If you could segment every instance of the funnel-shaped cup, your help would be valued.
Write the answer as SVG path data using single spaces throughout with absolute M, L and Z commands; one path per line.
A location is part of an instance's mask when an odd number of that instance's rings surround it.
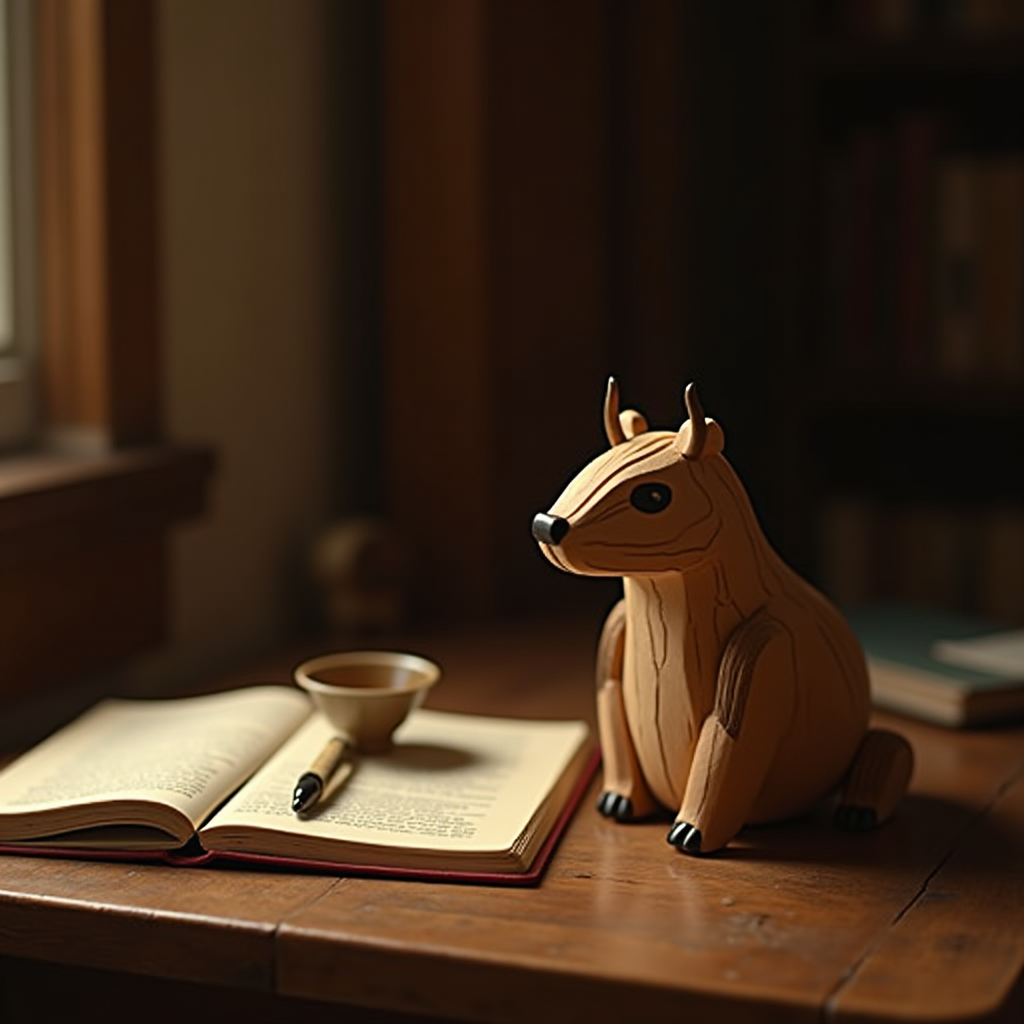
M 440 678 L 440 668 L 431 661 L 412 654 L 372 651 L 359 651 L 325 655 L 302 663 L 295 671 L 296 683 L 309 693 L 317 707 L 339 733 L 351 742 L 359 751 L 370 752 L 384 750 L 390 745 L 392 733 L 423 700 L 427 692 Z

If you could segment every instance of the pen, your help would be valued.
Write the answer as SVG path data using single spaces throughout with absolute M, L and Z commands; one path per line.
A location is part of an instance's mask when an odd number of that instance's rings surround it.
M 350 745 L 344 737 L 335 736 L 323 748 L 308 770 L 302 774 L 296 784 L 292 799 L 292 809 L 296 814 L 304 811 L 318 800 L 325 787 L 343 760 Z

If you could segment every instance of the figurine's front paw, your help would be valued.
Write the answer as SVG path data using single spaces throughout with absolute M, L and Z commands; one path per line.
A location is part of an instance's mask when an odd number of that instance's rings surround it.
M 667 837 L 667 842 L 683 852 L 695 855 L 702 853 L 702 835 L 700 830 L 686 822 L 676 822 L 669 831 Z
M 632 801 L 627 797 L 613 791 L 605 791 L 601 796 L 597 805 L 598 811 L 605 817 L 614 819 L 620 822 L 628 822 L 634 819 L 634 809 Z

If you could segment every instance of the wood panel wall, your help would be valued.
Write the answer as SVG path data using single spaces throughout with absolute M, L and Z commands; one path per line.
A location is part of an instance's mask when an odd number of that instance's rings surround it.
M 547 508 L 576 469 L 604 446 L 600 407 L 608 374 L 620 376 L 626 401 L 645 409 L 659 426 L 678 426 L 687 367 L 685 203 L 687 96 L 683 71 L 686 7 L 667 0 L 627 2 L 503 0 L 387 0 L 382 21 L 384 386 L 387 430 L 384 453 L 391 515 L 411 550 L 415 609 L 427 619 L 607 604 L 614 590 L 601 582 L 564 578 L 542 560 L 528 531 L 532 515 Z

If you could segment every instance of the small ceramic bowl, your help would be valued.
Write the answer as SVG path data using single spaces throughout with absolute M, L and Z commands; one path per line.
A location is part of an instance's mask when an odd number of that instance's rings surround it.
M 434 662 L 412 654 L 377 651 L 358 651 L 326 655 L 309 660 L 299 665 L 294 674 L 297 684 L 310 694 L 316 706 L 340 734 L 344 736 L 360 751 L 371 752 L 385 749 L 390 745 L 392 734 L 414 708 L 420 705 L 429 690 L 440 678 L 441 670 Z

